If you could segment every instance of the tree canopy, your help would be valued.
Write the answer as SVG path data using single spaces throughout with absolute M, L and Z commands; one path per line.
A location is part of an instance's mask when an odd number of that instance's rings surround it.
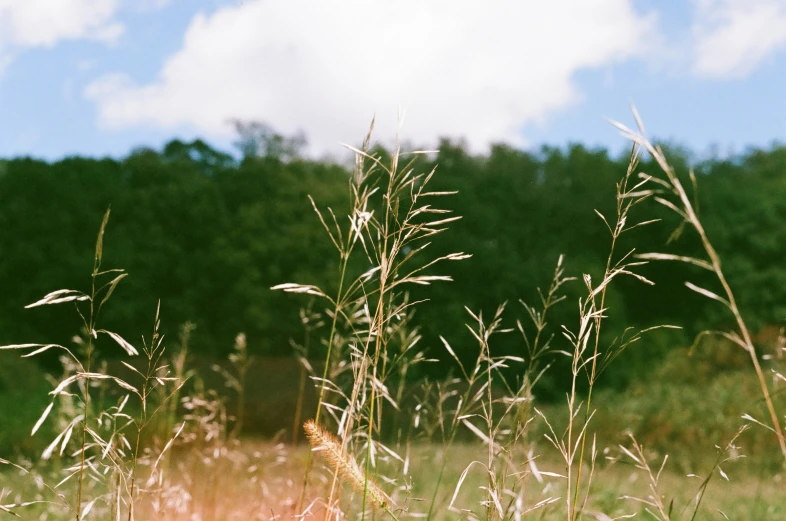
M 105 319 L 128 339 L 137 339 L 149 330 L 160 298 L 164 328 L 171 336 L 187 320 L 197 325 L 192 345 L 196 353 L 219 355 L 230 349 L 236 333 L 245 331 L 253 354 L 275 356 L 291 354 L 289 339 L 303 336 L 297 311 L 307 300 L 270 291 L 275 284 L 294 281 L 334 287 L 338 258 L 308 199 L 309 194 L 321 208 L 330 207 L 340 219 L 347 212 L 348 167 L 299 156 L 305 139 L 280 137 L 267 127 L 238 123 L 242 161 L 199 140 L 189 143 L 173 140 L 161 150 L 137 149 L 122 160 L 73 157 L 50 163 L 24 157 L 0 161 L 0 342 L 67 342 L 75 334 L 73 309 L 58 306 L 27 310 L 23 307 L 56 288 L 84 289 L 89 283 L 95 233 L 107 206 L 113 209 L 105 240 L 105 264 L 126 269 L 130 275 L 118 288 Z M 438 335 L 451 336 L 460 356 L 472 356 L 473 342 L 463 333 L 466 307 L 491 313 L 502 301 L 511 301 L 509 323 L 525 313 L 517 300 L 534 301 L 537 287 L 546 287 L 558 256 L 564 253 L 566 269 L 575 276 L 603 271 L 609 247 L 609 232 L 595 211 L 613 214 L 616 182 L 624 175 L 629 159 L 579 145 L 526 151 L 495 144 L 487 155 L 473 155 L 460 143 L 443 140 L 436 156 L 422 157 L 415 166 L 426 171 L 436 167 L 435 189 L 459 192 L 441 203 L 464 218 L 433 239 L 437 253 L 468 252 L 473 258 L 445 266 L 454 282 L 430 286 L 412 297 L 431 299 L 421 306 L 415 318 L 433 349 L 439 349 Z M 698 207 L 746 318 L 759 327 L 784 321 L 786 310 L 786 147 L 774 146 L 766 150 L 754 149 L 729 160 L 707 160 L 692 165 L 698 175 Z M 684 337 L 669 336 L 634 349 L 626 358 L 631 378 L 658 353 L 708 327 L 722 326 L 731 318 L 683 285 L 686 278 L 701 281 L 701 274 L 676 263 L 652 263 L 641 271 L 657 284 L 652 287 L 631 279 L 613 287 L 607 299 L 612 336 L 627 326 L 644 327 L 667 323 L 685 327 Z M 692 255 L 701 247 L 690 233 L 674 234 L 680 223 L 655 203 L 635 209 L 640 220 L 664 219 L 630 234 L 622 248 Z M 559 323 L 572 324 L 583 285 L 576 283 L 567 289 L 568 298 L 551 320 L 557 335 Z M 680 173 L 688 175 L 688 154 L 673 146 L 666 154 Z M 443 375 L 450 367 L 433 363 L 429 370 Z M 502 348 L 515 352 L 518 340 L 511 338 Z M 641 171 L 658 168 L 644 161 Z

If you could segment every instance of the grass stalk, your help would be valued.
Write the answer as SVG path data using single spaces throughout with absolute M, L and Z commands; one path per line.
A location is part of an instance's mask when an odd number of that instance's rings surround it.
M 707 297 L 718 301 L 728 309 L 734 318 L 738 330 L 727 337 L 748 353 L 769 416 L 770 426 L 774 433 L 786 466 L 786 439 L 780 419 L 774 405 L 766 378 L 759 362 L 757 350 L 752 341 L 752 337 L 739 309 L 733 292 L 722 269 L 720 257 L 711 242 L 689 196 L 675 171 L 669 164 L 661 148 L 653 145 L 645 136 L 644 127 L 634 107 L 633 112 L 640 131 L 636 132 L 619 123 L 612 122 L 631 141 L 647 150 L 666 176 L 666 181 L 642 175 L 647 181 L 651 180 L 665 187 L 667 192 L 678 199 L 679 207 L 663 198 L 655 198 L 658 202 L 675 212 L 698 233 L 707 260 L 691 258 L 659 253 L 640 255 L 639 258 L 661 260 L 674 260 L 699 266 L 709 270 L 714 274 L 722 289 L 723 296 L 719 296 L 707 290 L 690 283 L 685 283 L 689 288 Z M 691 171 L 691 180 L 696 184 L 695 177 Z
M 103 216 L 96 243 L 93 268 L 91 276 L 91 292 L 89 300 L 89 308 L 88 319 L 85 324 L 88 335 L 86 347 L 86 360 L 84 365 L 87 375 L 84 379 L 84 402 L 81 439 L 80 461 L 78 475 L 76 521 L 82 521 L 82 506 L 85 464 L 85 454 L 87 446 L 87 434 L 90 405 L 91 364 L 94 346 L 95 328 L 97 317 L 102 305 L 106 302 L 106 297 L 96 309 L 95 302 L 97 295 L 96 281 L 99 276 L 103 257 L 103 238 L 110 214 L 109 208 Z

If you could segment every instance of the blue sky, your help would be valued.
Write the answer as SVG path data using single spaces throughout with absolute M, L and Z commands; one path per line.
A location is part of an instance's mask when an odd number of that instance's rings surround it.
M 122 157 L 138 146 L 161 147 L 168 139 L 201 137 L 220 148 L 231 151 L 233 135 L 230 118 L 263 121 L 284 134 L 305 131 L 312 155 L 340 155 L 342 142 L 357 143 L 362 139 L 373 114 L 378 118 L 377 138 L 389 143 L 398 131 L 402 139 L 425 147 L 434 145 L 439 136 L 464 137 L 473 150 L 484 151 L 490 142 L 504 141 L 523 148 L 579 142 L 621 151 L 625 143 L 603 117 L 631 122 L 627 103 L 635 102 L 651 136 L 685 145 L 704 156 L 714 147 L 723 155 L 786 139 L 786 0 L 557 0 L 549 2 L 438 0 L 200 0 L 0 0 L 0 158 L 27 155 L 55 160 L 71 154 Z M 399 110 L 406 114 L 399 128 Z

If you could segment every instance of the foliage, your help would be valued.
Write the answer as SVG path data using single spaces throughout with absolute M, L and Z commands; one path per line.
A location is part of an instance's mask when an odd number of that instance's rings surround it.
M 23 312 L 23 306 L 59 285 L 78 288 L 93 246 L 85 234 L 111 204 L 113 215 L 108 236 L 107 262 L 126 267 L 130 277 L 117 289 L 122 298 L 103 317 L 108 327 L 128 336 L 145 329 L 158 298 L 169 315 L 162 332 L 176 337 L 178 325 L 189 321 L 197 325 L 191 343 L 192 354 L 221 357 L 239 330 L 247 333 L 249 352 L 256 356 L 290 356 L 292 339 L 302 338 L 297 302 L 267 288 L 287 279 L 313 284 L 334 295 L 339 261 L 306 196 L 311 195 L 318 207 L 346 216 L 349 169 L 340 164 L 300 158 L 297 146 L 279 154 L 272 147 L 297 139 L 281 137 L 268 128 L 243 123 L 247 138 L 271 149 L 247 154 L 241 162 L 199 140 L 189 143 L 174 140 L 158 151 L 140 148 L 121 160 L 71 157 L 51 164 L 29 158 L 4 160 L 0 184 L 0 288 L 0 342 L 11 343 L 21 338 L 65 342 L 73 335 L 69 314 L 61 308 Z M 474 255 L 465 262 L 446 265 L 444 273 L 455 282 L 411 291 L 414 300 L 429 296 L 412 320 L 420 327 L 428 354 L 440 351 L 439 336 L 465 319 L 465 308 L 492 311 L 501 301 L 533 301 L 534 289 L 547 280 L 556 259 L 564 253 L 566 274 L 601 276 L 610 241 L 605 225 L 594 211 L 612 215 L 614 200 L 607 195 L 629 159 L 575 145 L 563 148 L 545 147 L 533 153 L 495 144 L 487 155 L 471 155 L 461 143 L 444 140 L 437 155 L 417 157 L 417 168 L 424 172 L 439 165 L 432 190 L 459 191 L 444 204 L 463 218 L 432 246 L 439 255 L 461 250 Z M 751 150 L 732 160 L 707 160 L 694 165 L 699 185 L 697 210 L 724 264 L 724 271 L 746 319 L 756 329 L 783 321 L 786 316 L 786 227 L 781 225 L 786 214 L 786 148 L 775 146 L 768 150 Z M 687 340 L 703 329 L 727 325 L 730 318 L 683 285 L 686 279 L 704 287 L 711 274 L 672 263 L 650 263 L 638 272 L 657 284 L 645 287 L 633 280 L 622 280 L 605 295 L 610 317 L 602 334 L 608 342 L 629 326 L 644 328 L 665 323 L 683 326 Z M 622 237 L 618 251 L 664 251 L 689 256 L 699 255 L 701 246 L 690 229 L 673 236 L 680 222 L 649 205 L 632 209 L 636 220 L 663 218 L 663 222 L 640 229 L 633 240 Z M 651 357 L 627 352 L 619 361 L 630 369 L 599 380 L 598 385 L 622 388 L 651 364 Z M 538 393 L 555 399 L 563 395 L 568 382 L 547 373 Z M 445 375 L 450 366 L 443 363 L 416 367 L 409 377 Z M 664 153 L 676 159 L 675 171 L 685 174 L 688 155 L 668 146 Z M 454 349 L 464 362 L 473 360 L 473 342 L 457 340 Z M 552 310 L 554 323 L 570 322 L 574 309 L 563 305 Z M 499 340 L 501 352 L 515 353 L 520 342 L 511 334 Z M 572 303 L 583 293 L 580 283 L 564 288 Z M 656 171 L 657 165 L 645 156 L 640 170 Z M 355 256 L 350 269 L 363 270 L 363 257 Z M 371 149 L 383 159 L 391 153 L 378 146 Z

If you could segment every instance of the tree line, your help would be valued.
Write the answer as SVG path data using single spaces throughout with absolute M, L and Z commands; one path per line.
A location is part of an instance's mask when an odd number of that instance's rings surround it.
M 337 256 L 307 197 L 341 217 L 347 213 L 350 166 L 301 157 L 302 136 L 283 138 L 262 125 L 239 125 L 241 160 L 200 140 L 187 143 L 174 139 L 160 150 L 139 148 L 122 159 L 71 157 L 53 163 L 20 157 L 0 162 L 0 340 L 4 343 L 39 342 L 69 343 L 80 325 L 73 307 L 55 306 L 24 310 L 24 306 L 53 290 L 89 288 L 96 230 L 107 207 L 113 212 L 104 239 L 104 265 L 123 268 L 129 273 L 104 313 L 107 326 L 134 342 L 151 331 L 157 303 L 161 301 L 163 329 L 172 341 L 182 323 L 196 323 L 191 348 L 194 355 L 225 356 L 239 331 L 246 332 L 250 351 L 257 356 L 290 356 L 291 340 L 304 336 L 298 308 L 308 305 L 307 299 L 271 291 L 269 287 L 285 282 L 312 283 L 331 290 L 337 283 Z M 439 334 L 449 339 L 461 357 L 474 357 L 475 343 L 462 325 L 468 317 L 464 307 L 490 314 L 506 300 L 509 326 L 526 314 L 518 300 L 536 304 L 538 287 L 546 288 L 558 257 L 564 253 L 566 271 L 580 279 L 566 288 L 567 297 L 548 321 L 558 344 L 560 323 L 574 325 L 577 300 L 586 292 L 580 276 L 604 271 L 611 236 L 599 214 L 614 215 L 615 183 L 624 175 L 630 158 L 576 144 L 525 151 L 499 144 L 483 155 L 473 154 L 459 141 L 442 140 L 437 154 L 420 157 L 414 166 L 424 171 L 436 167 L 434 189 L 458 192 L 439 202 L 463 218 L 434 239 L 435 254 L 459 251 L 474 255 L 468 260 L 446 264 L 441 272 L 454 280 L 417 290 L 412 299 L 429 298 L 414 315 L 430 353 L 446 361 L 427 365 L 423 371 L 443 377 L 451 369 L 450 358 L 442 356 Z M 681 176 L 694 168 L 698 189 L 695 194 L 702 219 L 724 263 L 724 269 L 747 319 L 757 327 L 783 323 L 786 313 L 786 146 L 774 145 L 766 149 L 752 149 L 734 158 L 693 161 L 689 152 L 676 146 L 667 147 L 667 155 Z M 704 274 L 685 265 L 665 262 L 646 265 L 639 271 L 657 284 L 650 286 L 631 278 L 613 286 L 607 296 L 610 342 L 628 327 L 644 328 L 665 323 L 683 326 L 683 332 L 664 331 L 629 349 L 620 363 L 628 366 L 606 385 L 624 386 L 675 345 L 689 343 L 700 330 L 726 325 L 731 318 L 683 285 L 687 279 L 700 283 Z M 653 202 L 635 208 L 638 221 L 662 219 L 627 235 L 619 250 L 652 251 L 691 255 L 701 252 L 697 237 L 683 230 L 674 215 Z M 514 353 L 521 349 L 521 340 L 511 333 L 498 348 Z M 545 389 L 558 393 L 562 382 L 546 378 Z M 645 158 L 639 168 L 643 172 L 658 169 Z M 374 151 L 384 158 L 390 155 L 379 145 Z

